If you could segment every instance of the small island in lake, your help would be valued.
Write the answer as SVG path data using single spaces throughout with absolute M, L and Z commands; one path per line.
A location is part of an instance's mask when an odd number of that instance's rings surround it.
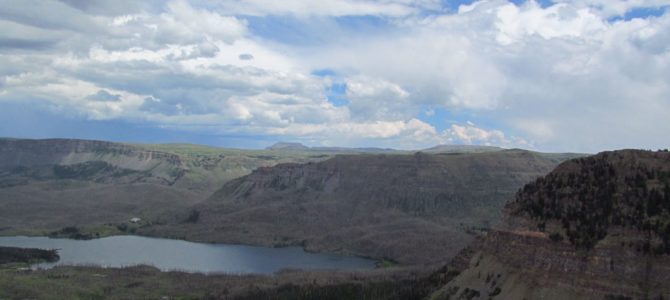
M 59 260 L 59 256 L 56 250 L 48 250 L 28 248 L 8 247 L 0 247 L 0 264 L 15 263 L 30 263 L 43 261 L 50 262 L 54 262 Z

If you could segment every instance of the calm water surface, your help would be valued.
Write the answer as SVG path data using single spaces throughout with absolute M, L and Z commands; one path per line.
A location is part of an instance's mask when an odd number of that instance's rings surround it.
M 274 248 L 237 245 L 196 243 L 178 240 L 131 236 L 115 236 L 89 240 L 54 239 L 46 237 L 32 237 L 17 236 L 13 237 L 0 237 L 0 246 L 49 249 L 57 249 L 61 259 L 57 262 L 37 264 L 36 268 L 49 268 L 59 265 L 96 265 L 104 267 L 122 267 L 143 264 L 154 266 L 164 271 L 177 270 L 189 272 L 212 273 L 252 273 L 269 274 L 288 268 L 295 269 L 316 270 L 321 269 L 338 270 L 370 269 L 375 267 L 375 261 L 365 258 L 305 252 L 301 247 Z

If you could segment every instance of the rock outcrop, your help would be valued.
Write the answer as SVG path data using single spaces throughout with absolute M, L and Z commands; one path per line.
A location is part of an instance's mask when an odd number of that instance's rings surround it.
M 670 174 L 670 153 L 632 150 L 603 152 L 595 156 L 566 161 L 549 174 L 525 186 L 505 208 L 504 221 L 470 247 L 478 253 L 472 257 L 470 266 L 434 296 L 438 298 L 473 296 L 470 299 L 488 299 L 493 296 L 502 299 L 576 299 L 657 299 L 670 297 L 670 256 L 668 252 L 668 241 L 670 233 L 670 191 L 668 187 Z
M 339 252 L 390 259 L 407 264 L 445 262 L 472 240 L 472 232 L 487 227 L 499 219 L 501 207 L 523 184 L 545 174 L 556 165 L 555 161 L 537 153 L 518 150 L 509 150 L 485 153 L 382 155 L 341 155 L 322 162 L 303 164 L 281 164 L 277 166 L 257 169 L 249 175 L 231 181 L 206 201 L 194 208 L 200 212 L 198 223 L 176 226 L 165 234 L 179 236 L 187 231 L 198 240 L 273 245 L 302 245 L 311 250 Z

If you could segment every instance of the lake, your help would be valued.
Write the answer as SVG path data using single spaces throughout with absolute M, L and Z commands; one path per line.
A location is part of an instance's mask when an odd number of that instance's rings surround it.
M 17 236 L 13 237 L 0 237 L 0 246 L 48 249 L 58 249 L 60 260 L 53 263 L 43 263 L 34 265 L 35 268 L 49 268 L 60 265 L 95 265 L 103 267 L 122 267 L 143 264 L 154 266 L 164 271 L 178 270 L 186 272 L 248 274 L 270 274 L 285 269 L 322 270 L 345 270 L 370 269 L 375 267 L 375 260 L 357 257 L 318 253 L 309 253 L 298 247 L 275 248 L 237 245 L 197 243 L 179 240 L 132 236 L 114 236 L 90 240 L 54 239 L 46 237 L 34 237 Z

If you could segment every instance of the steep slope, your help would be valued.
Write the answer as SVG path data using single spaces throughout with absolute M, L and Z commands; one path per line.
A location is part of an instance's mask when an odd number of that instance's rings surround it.
M 284 162 L 306 162 L 326 159 L 329 155 L 318 153 L 310 154 L 228 149 L 189 145 L 136 145 L 98 141 L 63 139 L 29 140 L 12 139 L 0 139 L 0 234 L 42 234 L 60 229 L 67 226 L 77 226 L 93 234 L 101 232 L 114 233 L 117 227 L 133 217 L 139 217 L 148 222 L 142 225 L 171 221 L 176 215 L 208 197 L 224 183 L 234 178 L 245 175 L 260 166 L 269 166 Z
M 533 152 L 515 150 L 487 153 L 430 155 L 423 153 L 408 155 L 341 155 L 322 162 L 303 164 L 281 164 L 274 167 L 257 169 L 251 174 L 229 182 L 206 201 L 196 206 L 194 210 L 198 217 L 189 224 L 148 228 L 145 233 L 180 237 L 187 234 L 197 240 L 275 245 L 300 244 L 311 250 L 343 252 L 396 260 L 405 264 L 429 263 L 445 261 L 473 239 L 466 231 L 487 227 L 492 220 L 497 220 L 504 201 L 526 182 L 546 173 L 556 165 L 555 161 Z
M 330 153 L 313 152 L 246 150 L 218 148 L 183 144 L 138 145 L 102 141 L 62 139 L 27 140 L 21 139 L 0 139 L 0 171 L 4 171 L 5 176 L 14 175 L 25 178 L 35 174 L 34 179 L 60 179 L 60 174 L 49 172 L 48 168 L 58 165 L 73 169 L 88 170 L 83 179 L 90 179 L 93 166 L 109 173 L 111 167 L 116 169 L 114 177 L 122 177 L 120 173 L 134 176 L 134 182 L 148 182 L 173 186 L 177 188 L 194 190 L 198 192 L 209 193 L 213 192 L 229 180 L 245 175 L 260 166 L 269 166 L 286 162 L 305 162 L 322 160 L 330 157 Z
M 436 294 L 434 298 L 464 297 L 474 299 L 487 299 L 493 296 L 503 299 L 599 299 L 656 299 L 670 297 L 670 288 L 667 284 L 670 274 L 670 153 L 632 150 L 603 152 L 591 157 L 572 160 L 562 164 L 549 174 L 525 186 L 505 208 L 504 222 L 472 246 L 471 266 Z
M 30 177 L 28 171 L 37 170 L 44 178 L 59 178 L 59 174 L 65 177 L 73 177 L 78 172 L 69 172 L 63 168 L 60 174 L 57 169 L 50 174 L 44 173 L 45 166 L 68 166 L 72 169 L 86 170 L 84 177 L 93 175 L 98 171 L 104 171 L 105 167 L 113 168 L 130 173 L 146 172 L 146 180 L 162 181 L 166 183 L 172 183 L 183 175 L 183 163 L 179 156 L 168 153 L 148 150 L 129 145 L 100 141 L 58 139 L 36 140 L 15 140 L 1 139 L 0 144 L 0 170 L 4 170 L 5 175 L 25 175 L 22 177 Z M 91 165 L 92 161 L 98 165 Z

